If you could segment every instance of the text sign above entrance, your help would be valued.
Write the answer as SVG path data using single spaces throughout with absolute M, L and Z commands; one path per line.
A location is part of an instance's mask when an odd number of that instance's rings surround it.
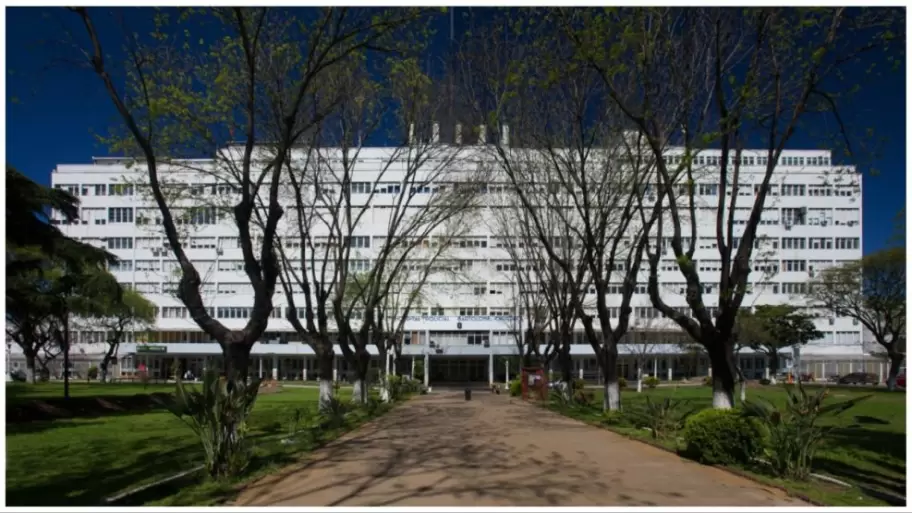
M 161 345 L 137 345 L 136 350 L 137 353 L 167 353 L 167 346 Z
M 494 321 L 511 322 L 516 320 L 516 316 L 419 316 L 411 315 L 406 317 L 406 320 L 411 321 L 442 322 L 448 322 L 456 321 L 460 322 L 471 321 L 481 322 L 488 321 Z

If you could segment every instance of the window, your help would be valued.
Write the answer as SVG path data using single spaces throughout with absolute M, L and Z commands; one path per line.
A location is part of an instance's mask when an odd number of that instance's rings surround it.
M 781 196 L 805 196 L 806 186 L 802 184 L 783 184 L 781 187 Z
M 133 249 L 133 239 L 128 237 L 113 237 L 107 239 L 107 249 Z
M 218 266 L 218 271 L 236 272 L 240 272 L 244 270 L 244 262 L 241 260 L 220 260 Z
M 368 182 L 352 182 L 350 185 L 350 194 L 368 194 L 371 192 L 371 188 L 372 184 Z
M 120 207 L 116 208 L 108 208 L 108 223 L 132 223 L 134 220 L 133 213 L 133 209 L 129 207 Z
M 486 315 L 486 309 L 483 307 L 471 307 L 467 308 L 459 308 L 459 316 L 482 316 Z
M 782 293 L 789 295 L 805 295 L 807 292 L 807 283 L 782 283 Z
M 443 316 L 445 315 L 444 310 L 442 307 L 431 307 L 430 310 L 430 315 L 433 316 Z
M 351 237 L 347 237 L 347 241 L 350 248 L 370 248 L 370 236 L 353 236 Z
M 787 226 L 798 226 L 806 224 L 806 208 L 782 208 L 782 223 Z
M 133 271 L 133 260 L 120 260 L 120 261 L 113 263 L 109 265 L 109 271 Z
M 216 247 L 216 239 L 213 237 L 190 237 L 190 249 L 211 249 Z
M 818 249 L 816 250 L 825 249 L 833 249 L 833 240 L 830 238 L 811 238 L 809 245 L 810 249 Z
M 136 271 L 145 271 L 147 272 L 152 271 L 156 271 L 156 272 L 161 270 L 161 261 L 157 260 L 136 260 Z
M 162 318 L 187 318 L 188 314 L 187 308 L 183 307 L 161 307 L 161 314 Z
M 218 307 L 216 310 L 216 317 L 222 319 L 246 319 L 250 317 L 251 308 L 247 307 Z
M 479 334 L 471 334 L 467 335 L 467 341 L 468 345 L 483 345 L 487 346 L 489 343 L 489 334 L 483 334 L 477 333 Z
M 807 270 L 806 267 L 807 262 L 804 260 L 784 260 L 782 263 L 782 267 L 785 272 L 804 272 Z
M 782 249 L 789 250 L 801 250 L 806 249 L 806 238 L 782 238 Z
M 370 270 L 370 260 L 348 260 L 348 267 L 349 271 L 364 272 Z
M 487 292 L 487 288 L 483 286 L 479 287 L 473 287 L 473 295 L 474 295 L 478 296 L 483 295 Z
M 106 184 L 97 184 L 95 185 L 94 186 L 94 195 L 97 196 L 105 196 L 107 188 Z
M 859 238 L 835 238 L 835 249 L 852 250 L 859 249 Z
M 133 196 L 134 192 L 134 188 L 132 184 L 109 184 L 109 195 L 114 196 Z

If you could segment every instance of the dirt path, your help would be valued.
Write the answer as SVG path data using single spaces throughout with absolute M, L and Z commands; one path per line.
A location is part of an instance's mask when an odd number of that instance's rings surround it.
M 443 392 L 415 398 L 374 422 L 313 453 L 309 458 L 247 487 L 234 504 L 241 506 L 686 506 L 807 506 L 779 491 L 714 468 L 705 467 L 660 450 L 508 398 L 484 392 L 476 393 L 472 401 L 464 401 L 461 393 Z

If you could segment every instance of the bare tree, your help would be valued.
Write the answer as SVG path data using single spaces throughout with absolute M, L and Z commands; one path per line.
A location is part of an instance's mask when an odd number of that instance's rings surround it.
M 91 45 L 83 51 L 90 68 L 97 74 L 126 127 L 118 147 L 131 151 L 144 164 L 170 247 L 182 270 L 179 296 L 200 328 L 221 345 L 228 379 L 246 379 L 250 350 L 268 326 L 279 269 L 275 248 L 278 225 L 284 210 L 279 201 L 280 179 L 296 144 L 333 110 L 330 92 L 320 78 L 335 71 L 339 62 L 392 42 L 394 33 L 420 13 L 412 9 L 370 12 L 328 7 L 309 13 L 306 21 L 285 10 L 231 8 L 190 11 L 188 16 L 202 16 L 223 26 L 227 36 L 209 43 L 205 52 L 183 51 L 198 44 L 199 34 L 176 30 L 167 13 L 155 14 L 153 38 L 140 40 L 132 30 L 124 30 L 128 57 L 127 88 L 120 90 L 106 62 L 103 41 L 87 9 L 72 9 L 82 20 Z M 253 290 L 253 304 L 247 324 L 240 330 L 230 330 L 205 307 L 200 294 L 201 278 L 179 237 L 175 217 L 167 203 L 158 174 L 162 166 L 187 163 L 171 159 L 182 152 L 217 156 L 210 169 L 235 177 L 233 192 L 237 202 L 230 211 L 237 225 L 244 270 Z M 261 245 L 254 248 L 253 221 L 258 200 L 265 205 Z M 243 142 L 232 144 L 237 133 Z
M 688 312 L 669 306 L 658 288 L 659 250 L 649 252 L 651 300 L 656 307 L 707 349 L 713 367 L 715 408 L 732 407 L 735 369 L 732 334 L 736 316 L 747 289 L 758 227 L 780 155 L 806 118 L 832 114 L 846 136 L 839 106 L 856 83 L 848 83 L 842 73 L 846 66 L 899 41 L 893 28 L 903 22 L 903 13 L 879 9 L 757 9 L 632 8 L 628 9 L 556 11 L 555 17 L 577 49 L 577 57 L 600 75 L 614 104 L 643 137 L 656 162 L 659 192 L 666 197 L 657 222 L 657 237 L 664 238 L 670 229 L 670 244 L 679 271 L 686 281 Z M 694 168 L 703 160 L 698 152 L 712 146 L 720 149 L 721 156 L 708 159 L 714 170 L 716 186 L 715 237 L 721 263 L 718 283 L 706 284 L 693 257 L 697 246 L 698 190 Z M 742 189 L 753 197 L 746 220 L 737 213 Z M 762 137 L 761 152 L 745 152 L 747 142 Z M 713 313 L 704 296 L 719 293 L 719 305 Z M 739 218 L 739 234 L 735 232 L 735 218 Z
M 642 392 L 644 370 L 649 360 L 656 360 L 660 342 L 663 338 L 659 326 L 658 318 L 652 317 L 643 319 L 635 318 L 631 324 L 631 328 L 622 340 L 622 346 L 626 352 L 633 355 L 635 360 L 637 376 L 637 393 Z M 657 380 L 659 376 L 653 375 Z
M 605 410 L 620 408 L 617 368 L 619 342 L 628 329 L 631 300 L 635 292 L 647 235 L 654 221 L 655 205 L 643 217 L 638 214 L 647 198 L 659 205 L 662 195 L 653 188 L 654 157 L 645 149 L 645 139 L 630 131 L 608 96 L 599 75 L 573 59 L 574 48 L 547 24 L 542 13 L 534 10 L 526 16 L 515 17 L 470 44 L 463 53 L 465 88 L 473 92 L 482 117 L 506 126 L 501 137 L 491 141 L 489 153 L 512 188 L 537 233 L 543 251 L 563 274 L 562 281 L 579 285 L 584 273 L 592 283 L 572 303 L 605 378 Z M 558 246 L 542 231 L 541 213 L 553 210 L 561 219 L 563 238 L 581 247 L 578 257 L 568 259 L 558 254 Z M 620 294 L 620 306 L 608 306 L 612 289 Z M 593 295 L 595 315 L 584 306 L 587 292 Z M 540 186 L 542 193 L 530 192 Z

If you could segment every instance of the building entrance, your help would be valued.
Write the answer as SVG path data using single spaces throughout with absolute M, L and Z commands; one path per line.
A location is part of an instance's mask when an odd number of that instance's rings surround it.
M 431 384 L 448 383 L 469 383 L 471 382 L 480 383 L 488 381 L 488 358 L 434 358 L 432 357 L 430 361 L 430 368 L 429 379 Z

